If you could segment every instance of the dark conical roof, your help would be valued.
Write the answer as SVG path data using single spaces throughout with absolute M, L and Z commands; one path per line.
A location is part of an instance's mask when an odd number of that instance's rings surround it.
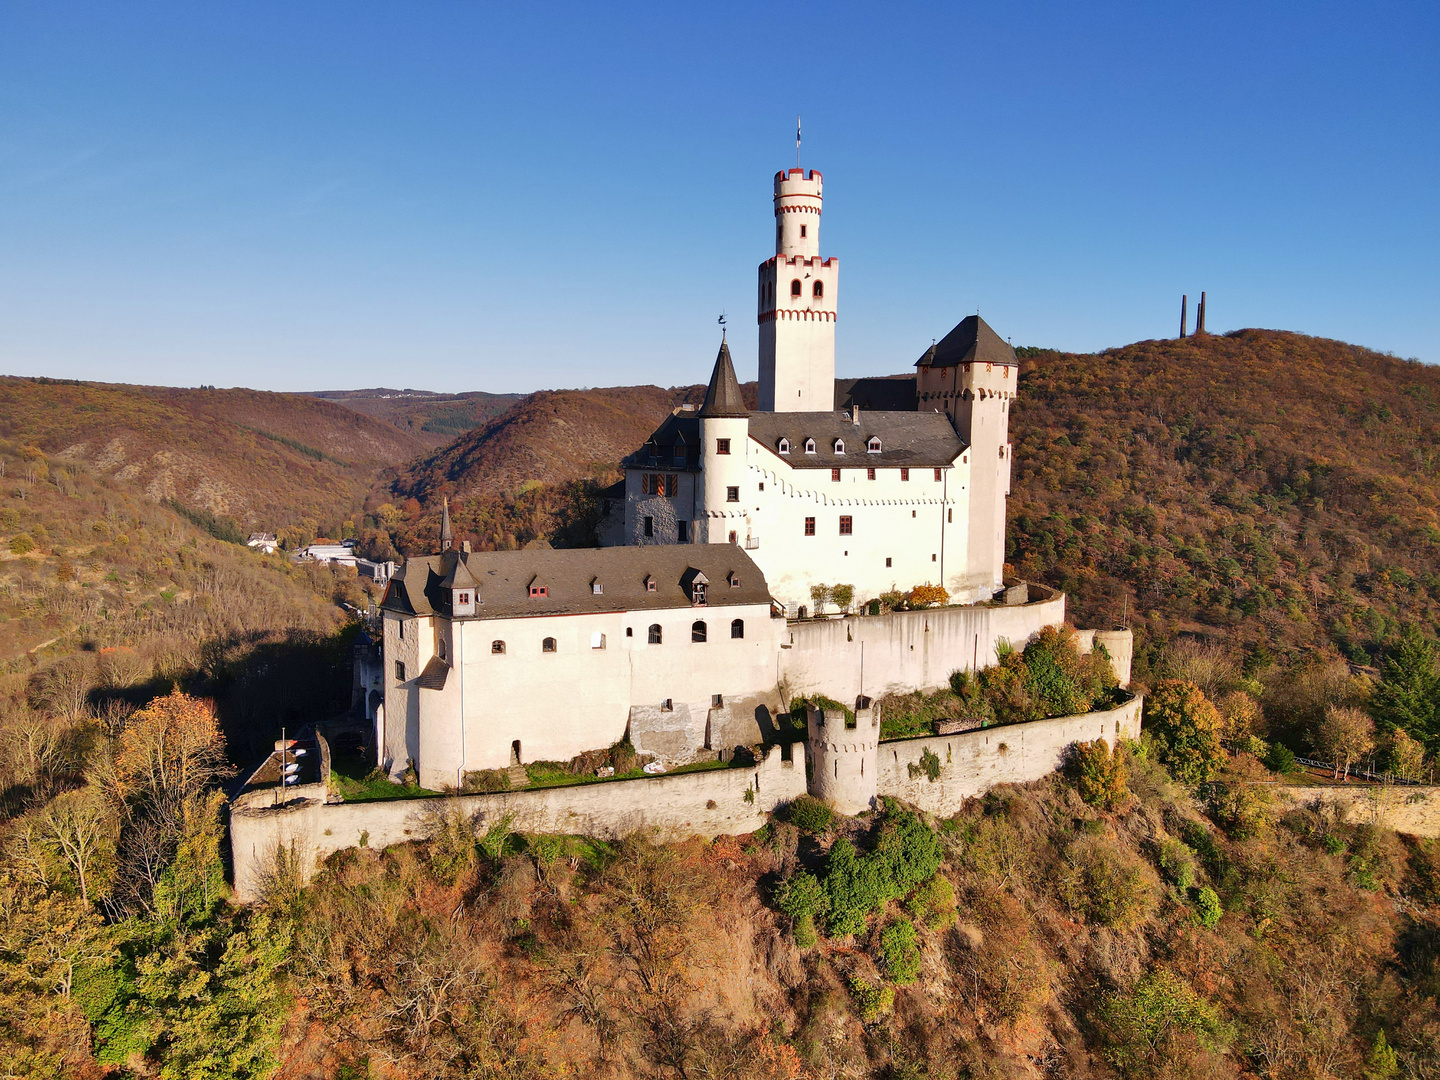
M 440 538 L 440 548 L 442 552 L 450 550 L 453 544 L 451 521 L 448 506 L 448 496 L 442 498 L 442 518 Z
M 702 417 L 748 417 L 734 369 L 727 343 L 723 339 L 705 397 L 698 415 Z
M 952 366 L 977 362 L 1016 365 L 1017 359 L 1012 347 L 1005 341 L 978 315 L 966 316 L 956 327 L 939 342 L 928 349 L 916 363 L 917 366 Z

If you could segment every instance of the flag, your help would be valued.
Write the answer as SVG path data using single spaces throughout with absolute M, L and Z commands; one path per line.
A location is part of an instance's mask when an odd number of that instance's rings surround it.
M 800 148 L 801 144 L 801 121 L 799 116 L 797 116 L 797 133 L 796 140 L 797 152 Z

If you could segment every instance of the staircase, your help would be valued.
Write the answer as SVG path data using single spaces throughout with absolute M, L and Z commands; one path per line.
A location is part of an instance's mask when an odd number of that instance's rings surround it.
M 522 765 L 511 765 L 507 771 L 510 782 L 510 786 L 512 790 L 524 788 L 528 786 L 529 782 L 528 774 Z

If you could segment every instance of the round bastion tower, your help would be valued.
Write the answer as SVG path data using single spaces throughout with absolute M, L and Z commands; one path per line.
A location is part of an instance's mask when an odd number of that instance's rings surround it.
M 774 211 L 776 222 L 776 255 L 759 266 L 757 299 L 759 332 L 759 410 L 797 413 L 834 410 L 834 351 L 838 280 L 838 260 L 820 258 L 819 232 L 823 201 L 823 174 L 797 168 L 777 173 L 774 180 Z
M 727 344 L 723 339 L 704 401 L 699 411 L 700 466 L 696 504 L 699 517 L 694 528 L 696 543 L 744 543 L 749 533 L 747 509 L 754 507 L 747 466 L 748 418 Z
M 853 815 L 874 809 L 877 805 L 878 744 L 880 732 L 880 709 L 869 697 L 859 697 L 856 702 L 854 727 L 848 725 L 845 710 L 807 707 L 807 760 L 812 768 L 807 784 L 808 792 L 842 814 Z

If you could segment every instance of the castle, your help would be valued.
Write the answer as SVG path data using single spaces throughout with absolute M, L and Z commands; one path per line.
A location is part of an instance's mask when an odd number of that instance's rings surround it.
M 839 261 L 819 255 L 822 175 L 797 169 L 775 176 L 776 253 L 758 267 L 759 410 L 745 408 L 727 343 L 722 341 L 702 406 L 677 409 L 624 464 L 598 549 L 475 552 L 454 543 L 446 510 L 438 554 L 409 560 L 392 578 L 383 602 L 382 667 L 367 706 L 381 763 L 393 777 L 412 767 L 423 787 L 464 789 L 467 773 L 572 757 L 629 738 L 637 749 L 673 766 L 777 739 L 779 715 L 796 695 L 819 694 L 850 701 L 945 685 L 953 670 L 989 666 L 1001 640 L 1022 644 L 1041 628 L 1064 620 L 1064 597 L 1045 590 L 1003 589 L 1004 525 L 1010 473 L 1009 416 L 1019 374 L 1013 350 L 977 316 L 969 316 L 918 359 L 915 380 L 835 380 L 834 357 Z M 922 585 L 942 587 L 952 604 L 922 611 L 831 618 L 820 585 L 848 585 L 859 602 Z

